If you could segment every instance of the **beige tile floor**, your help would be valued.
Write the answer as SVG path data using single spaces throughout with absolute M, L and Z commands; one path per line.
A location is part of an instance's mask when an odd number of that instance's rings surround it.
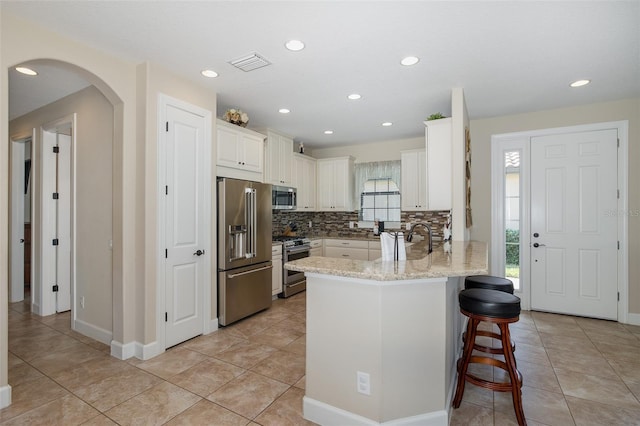
M 69 313 L 43 317 L 32 316 L 24 303 L 11 304 L 9 311 L 9 382 L 12 387 L 13 405 L 0 411 L 0 425 L 109 425 L 156 424 L 181 425 L 295 425 L 312 424 L 302 419 L 302 398 L 304 394 L 305 346 L 305 293 L 275 302 L 271 309 L 211 334 L 185 342 L 148 361 L 134 359 L 121 361 L 109 356 L 109 347 L 71 331 Z M 525 414 L 529 425 L 640 425 L 640 328 L 605 321 L 534 312 L 523 312 L 520 321 L 511 327 L 519 367 L 524 377 L 523 396 Z M 461 407 L 453 412 L 451 425 L 503 425 L 516 424 L 509 394 L 492 392 L 468 384 Z M 485 378 L 504 378 L 503 372 L 485 366 L 474 371 Z

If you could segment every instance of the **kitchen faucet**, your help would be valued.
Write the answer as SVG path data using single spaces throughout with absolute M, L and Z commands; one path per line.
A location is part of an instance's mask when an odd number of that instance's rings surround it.
M 432 246 L 432 239 L 433 241 L 432 231 L 430 227 L 427 223 L 419 222 L 417 222 L 412 225 L 406 238 L 407 243 L 412 241 L 414 231 L 417 226 L 422 226 L 426 228 L 428 232 L 429 236 L 428 251 L 429 254 L 433 251 Z

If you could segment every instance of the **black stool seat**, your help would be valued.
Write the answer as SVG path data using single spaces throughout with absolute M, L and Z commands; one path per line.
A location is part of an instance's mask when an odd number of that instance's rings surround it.
M 470 288 L 472 289 L 462 290 L 459 294 L 459 301 L 461 309 L 470 313 L 477 315 L 498 318 L 507 318 L 518 317 L 521 311 L 520 298 L 511 294 L 500 291 L 477 288 Z
M 508 279 L 500 277 L 487 275 L 476 275 L 474 276 L 469 276 L 465 278 L 465 289 L 478 288 L 488 289 L 501 291 L 506 292 L 512 294 L 514 293 L 514 286 L 512 281 Z

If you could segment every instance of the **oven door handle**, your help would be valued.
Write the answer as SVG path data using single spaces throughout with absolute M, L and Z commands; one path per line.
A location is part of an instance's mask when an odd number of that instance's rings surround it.
M 287 248 L 285 251 L 289 254 L 295 254 L 302 253 L 306 251 L 310 251 L 310 246 L 308 246 L 304 245 L 306 246 L 301 246 L 294 248 Z

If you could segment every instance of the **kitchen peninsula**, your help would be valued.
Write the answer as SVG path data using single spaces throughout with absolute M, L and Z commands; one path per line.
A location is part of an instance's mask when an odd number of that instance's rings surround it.
M 450 406 L 455 384 L 455 362 L 461 349 L 462 316 L 459 312 L 457 297 L 462 276 L 487 273 L 487 244 L 479 242 L 453 242 L 449 245 L 436 247 L 433 253 L 427 254 L 426 244 L 422 242 L 407 247 L 407 261 L 367 261 L 313 257 L 286 263 L 284 268 L 305 272 L 307 279 L 307 326 L 306 391 L 303 404 L 305 418 L 323 425 L 365 425 L 388 424 L 419 425 L 449 425 Z

